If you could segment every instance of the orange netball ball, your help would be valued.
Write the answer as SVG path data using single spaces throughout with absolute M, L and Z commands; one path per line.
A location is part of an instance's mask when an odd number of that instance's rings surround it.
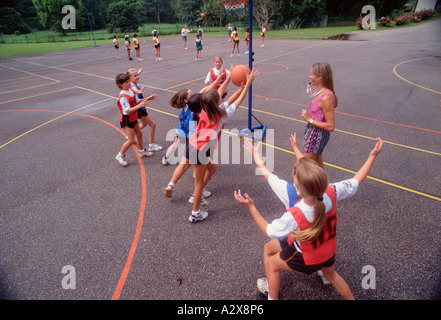
M 238 88 L 242 84 L 246 85 L 247 79 L 247 74 L 248 74 L 252 73 L 248 66 L 244 65 L 237 65 L 232 68 L 230 72 L 230 78 L 234 85 L 238 86 Z
M 205 14 L 203 13 L 201 13 L 201 17 L 204 18 L 205 16 Z

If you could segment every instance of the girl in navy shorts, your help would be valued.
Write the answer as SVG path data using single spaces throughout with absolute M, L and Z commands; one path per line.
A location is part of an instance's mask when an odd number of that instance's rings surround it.
M 135 141 L 135 135 L 137 139 L 139 157 L 152 156 L 153 154 L 145 149 L 143 145 L 143 139 L 141 130 L 138 123 L 138 110 L 147 106 L 149 99 L 153 99 L 157 97 L 151 97 L 139 100 L 134 92 L 130 89 L 131 85 L 130 78 L 126 73 L 118 73 L 115 80 L 117 85 L 121 90 L 119 97 L 117 101 L 117 105 L 121 113 L 120 116 L 120 125 L 125 131 L 127 135 L 127 141 L 122 146 L 115 159 L 123 166 L 129 165 L 125 158 L 125 153 Z
M 294 185 L 302 198 L 292 207 L 287 210 L 282 217 L 270 223 L 266 221 L 257 209 L 248 194 L 242 195 L 240 190 L 234 192 L 236 201 L 247 206 L 259 229 L 266 236 L 271 239 L 264 247 L 264 261 L 266 277 L 258 280 L 258 298 L 278 299 L 279 292 L 281 285 L 281 277 L 280 273 L 282 270 L 295 271 L 308 275 L 319 270 L 323 271 L 324 276 L 329 280 L 339 294 L 345 299 L 354 299 L 351 291 L 345 280 L 335 271 L 335 264 L 337 213 L 336 206 L 337 200 L 342 200 L 355 194 L 359 185 L 367 176 L 376 158 L 381 151 L 383 143 L 378 137 L 376 144 L 365 163 L 352 179 L 329 185 L 326 172 L 313 160 L 303 156 L 295 141 L 291 141 L 297 160 L 293 170 Z

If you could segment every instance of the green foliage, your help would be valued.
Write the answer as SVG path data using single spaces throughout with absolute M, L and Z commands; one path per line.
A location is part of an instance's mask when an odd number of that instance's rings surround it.
M 141 19 L 141 12 L 142 8 L 140 7 L 139 3 L 132 1 L 121 1 L 112 3 L 108 7 L 107 12 L 107 16 L 108 26 L 111 33 L 118 29 L 125 32 L 137 31 L 140 25 L 142 24 Z
M 83 30 L 86 26 L 86 20 L 83 4 L 81 0 L 32 0 L 36 10 L 40 22 L 45 28 L 60 32 L 64 34 L 69 31 L 62 28 L 62 23 L 63 19 L 66 14 L 62 14 L 62 8 L 67 5 L 74 6 L 76 14 L 75 13 L 76 26 L 75 30 L 68 30 L 71 31 L 79 31 Z
M 13 33 L 17 34 L 26 33 L 30 32 L 30 28 L 28 26 L 23 20 L 21 14 L 14 9 L 10 7 L 2 7 L 0 10 L 0 29 L 2 33 L 9 34 L 13 34 Z

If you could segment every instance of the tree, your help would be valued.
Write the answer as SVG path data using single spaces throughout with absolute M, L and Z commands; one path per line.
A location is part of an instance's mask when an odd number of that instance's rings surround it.
M 179 22 L 186 24 L 193 23 L 194 20 L 198 18 L 202 8 L 203 4 L 202 0 L 188 0 L 184 1 L 180 0 L 172 0 L 171 6 Z
M 11 7 L 2 7 L 0 10 L 0 29 L 3 33 L 7 34 L 11 34 L 15 32 L 24 33 L 29 33 L 30 29 L 27 24 L 23 20 L 22 15 L 13 8 Z
M 32 0 L 38 16 L 40 22 L 45 28 L 60 32 L 64 34 L 68 31 L 62 27 L 62 22 L 65 14 L 62 13 L 62 8 L 67 5 L 72 5 L 75 9 L 75 19 L 76 31 L 80 31 L 85 29 L 86 25 L 86 21 L 83 3 L 82 4 L 82 0 Z
M 253 15 L 259 25 L 268 25 L 269 20 L 275 15 L 277 6 L 276 2 L 273 0 L 254 0 L 253 3 Z
M 121 1 L 112 3 L 108 6 L 107 13 L 108 26 L 111 32 L 113 32 L 118 28 L 122 31 L 126 32 L 132 31 L 136 31 L 141 24 L 141 17 L 140 10 L 143 9 L 139 7 L 139 4 L 133 1 Z

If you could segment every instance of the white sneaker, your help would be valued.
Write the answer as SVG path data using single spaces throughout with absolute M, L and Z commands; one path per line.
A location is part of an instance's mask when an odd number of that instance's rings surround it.
M 207 198 L 211 196 L 212 194 L 212 193 L 204 188 L 202 191 L 202 196 L 203 198 Z
M 245 54 L 248 54 L 249 52 L 250 51 L 246 51 Z
M 155 143 L 154 143 L 150 145 L 149 144 L 148 151 L 152 152 L 153 151 L 159 151 L 163 149 L 164 148 L 160 146 Z
M 326 278 L 321 270 L 319 270 L 318 269 L 317 274 L 321 279 L 323 284 L 326 285 L 330 284 L 330 281 L 327 279 Z
M 203 197 L 202 198 L 201 196 L 200 205 L 205 206 L 206 206 L 210 203 Z M 189 198 L 188 202 L 190 203 L 194 203 L 194 195 L 193 195 Z
M 160 57 L 159 56 L 158 61 L 162 61 L 164 59 Z
M 161 162 L 163 163 L 161 164 L 165 166 L 168 165 L 168 161 L 166 157 L 165 156 L 163 157 Z
M 169 198 L 172 198 L 173 188 L 173 186 L 169 185 L 167 187 L 163 189 L 164 191 L 164 195 Z
M 197 213 L 193 213 L 193 211 L 189 217 L 189 221 L 191 222 L 195 222 L 203 220 L 207 218 L 208 214 L 208 212 L 199 210 Z
M 118 154 L 117 155 L 115 158 L 122 166 L 127 166 L 128 164 L 129 163 L 125 160 L 125 156 L 123 153 L 122 155 Z
M 262 43 L 261 47 L 265 47 L 264 43 L 263 45 Z
M 153 156 L 153 153 L 148 151 L 144 148 L 143 150 L 138 150 L 139 154 L 139 155 L 141 158 L 144 157 L 149 157 Z
M 257 287 L 259 291 L 260 292 L 264 294 L 268 294 L 268 282 L 266 278 L 259 278 L 257 281 Z
M 231 53 L 230 57 L 234 57 L 233 53 L 232 55 Z

